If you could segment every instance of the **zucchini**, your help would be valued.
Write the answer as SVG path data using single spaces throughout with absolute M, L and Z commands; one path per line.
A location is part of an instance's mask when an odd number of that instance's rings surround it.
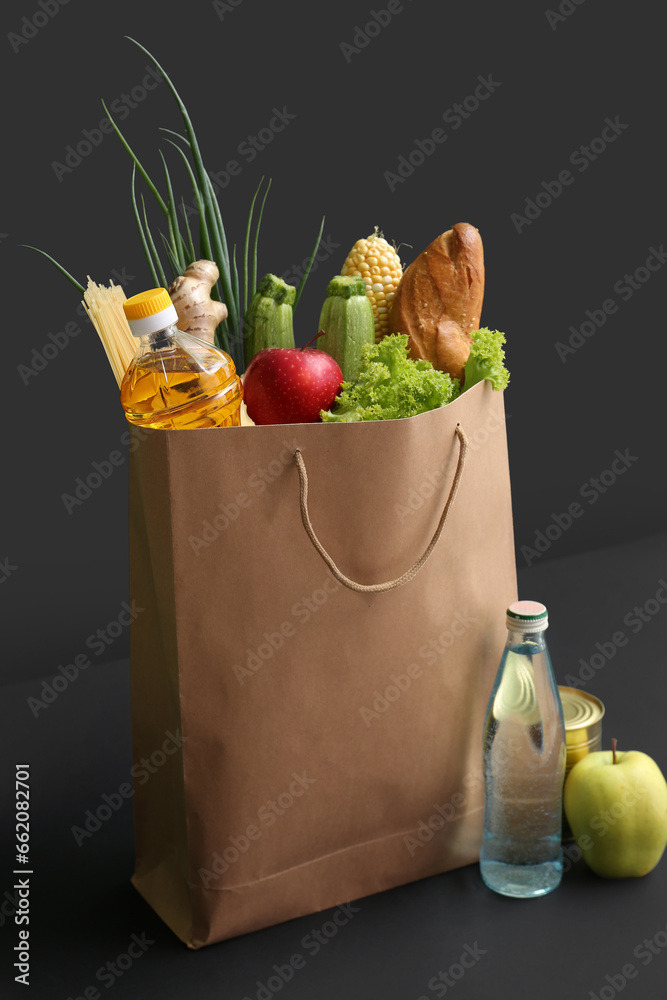
M 375 345 L 375 331 L 373 309 L 367 294 L 364 279 L 358 276 L 345 276 L 337 275 L 329 282 L 319 321 L 319 329 L 325 332 L 318 342 L 318 348 L 330 354 L 337 362 L 342 370 L 344 381 L 349 382 L 354 381 L 361 367 L 363 347 Z
M 249 304 L 244 317 L 244 360 L 247 367 L 254 355 L 265 348 L 295 348 L 293 325 L 293 306 L 296 295 L 296 289 L 274 274 L 267 274 L 261 280 Z

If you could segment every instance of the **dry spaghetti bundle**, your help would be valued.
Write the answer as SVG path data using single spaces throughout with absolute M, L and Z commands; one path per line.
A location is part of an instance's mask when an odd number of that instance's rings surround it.
M 132 334 L 123 309 L 123 303 L 126 297 L 122 287 L 111 282 L 109 288 L 96 284 L 88 275 L 88 284 L 84 294 L 84 307 L 99 336 L 119 386 L 136 350 L 136 341 Z

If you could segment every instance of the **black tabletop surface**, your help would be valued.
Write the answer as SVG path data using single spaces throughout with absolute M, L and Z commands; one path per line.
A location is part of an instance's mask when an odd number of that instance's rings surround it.
M 317 913 L 192 952 L 172 934 L 130 885 L 133 860 L 132 802 L 127 798 L 91 837 L 76 837 L 87 811 L 122 786 L 130 772 L 129 663 L 124 660 L 88 669 L 36 718 L 28 700 L 41 694 L 39 679 L 3 689 L 1 729 L 6 748 L 2 794 L 4 822 L 0 837 L 2 872 L 3 975 L 0 996 L 16 994 L 5 963 L 19 931 L 13 921 L 12 859 L 15 852 L 10 820 L 13 764 L 30 764 L 31 819 L 30 944 L 34 957 L 29 995 L 40 998 L 93 998 L 113 988 L 120 997 L 236 1000 L 274 997 L 414 1000 L 451 995 L 460 998 L 538 996 L 546 1000 L 623 996 L 655 1000 L 664 994 L 667 967 L 667 860 L 642 879 L 606 880 L 591 873 L 573 845 L 566 846 L 564 881 L 552 894 L 535 900 L 511 900 L 484 887 L 476 864 L 350 903 L 347 909 Z M 558 682 L 576 677 L 605 703 L 604 738 L 617 737 L 621 748 L 644 750 L 667 771 L 664 731 L 665 692 L 664 665 L 667 609 L 654 599 L 667 572 L 667 536 L 656 536 L 641 541 L 540 563 L 519 571 L 520 594 L 546 602 L 550 613 L 550 648 Z M 620 629 L 628 633 L 627 643 L 590 675 L 592 655 Z

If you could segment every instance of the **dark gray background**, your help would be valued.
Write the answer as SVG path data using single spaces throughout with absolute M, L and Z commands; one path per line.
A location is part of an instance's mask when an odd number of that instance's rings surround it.
M 44 963 L 33 996 L 76 996 L 105 960 L 122 951 L 131 931 L 148 929 L 161 944 L 141 963 L 116 988 L 118 995 L 241 997 L 289 955 L 319 915 L 192 956 L 179 947 L 126 885 L 131 865 L 130 811 L 80 852 L 68 831 L 84 808 L 120 783 L 129 767 L 126 636 L 120 637 L 60 703 L 35 720 L 25 700 L 85 647 L 86 637 L 116 617 L 127 594 L 126 464 L 69 515 L 60 498 L 119 446 L 125 425 L 112 375 L 95 333 L 80 317 L 78 294 L 46 261 L 18 244 L 42 246 L 79 278 L 106 283 L 115 271 L 131 276 L 128 295 L 151 285 L 129 206 L 130 160 L 111 134 L 59 182 L 52 166 L 104 117 L 103 107 L 141 83 L 148 61 L 123 35 L 146 44 L 172 76 L 191 114 L 210 170 L 219 172 L 232 157 L 243 166 L 219 198 L 230 242 L 242 243 L 250 198 L 262 175 L 273 178 L 261 234 L 259 272 L 285 273 L 309 254 L 322 214 L 333 253 L 312 273 L 295 317 L 298 343 L 314 336 L 325 287 L 356 239 L 379 226 L 409 262 L 439 233 L 464 220 L 479 227 L 488 270 L 482 322 L 506 332 L 511 383 L 506 395 L 517 557 L 523 592 L 552 606 L 552 647 L 560 681 L 621 626 L 625 614 L 654 595 L 665 566 L 662 384 L 666 352 L 660 307 L 664 276 L 659 270 L 626 301 L 614 287 L 665 240 L 662 33 L 656 5 L 565 1 L 563 19 L 550 26 L 546 4 L 404 2 L 387 27 L 347 61 L 341 49 L 383 4 L 242 1 L 221 16 L 210 2 L 86 4 L 71 0 L 15 52 L 9 38 L 42 8 L 9 0 L 3 6 L 3 192 L 0 231 L 4 295 L 3 437 L 5 474 L 0 559 L 13 568 L 0 587 L 4 683 L 3 786 L 9 783 L 17 754 L 31 757 L 38 783 L 42 894 L 35 902 Z M 569 998 L 599 989 L 645 935 L 664 929 L 667 918 L 653 879 L 605 887 L 575 866 L 568 885 L 533 912 L 484 895 L 473 868 L 375 898 L 317 961 L 282 992 L 287 996 L 419 997 L 430 977 L 456 960 L 464 943 L 494 939 L 494 957 L 456 986 L 456 997 L 515 994 L 522 962 L 531 993 Z M 628 740 L 665 764 L 663 679 L 658 652 L 666 634 L 659 617 L 592 684 Z M 151 175 L 160 180 L 159 146 L 165 150 L 178 190 L 189 195 L 185 179 L 158 128 L 182 129 L 166 85 L 159 85 L 120 124 Z M 392 193 L 384 175 L 437 127 L 449 137 Z M 575 180 L 519 234 L 510 217 L 568 167 Z M 71 321 L 82 331 L 26 386 L 17 370 Z M 563 364 L 555 348 L 611 297 L 619 310 Z M 296 118 L 252 163 L 236 152 L 240 142 L 269 124 L 275 106 Z M 628 126 L 583 173 L 569 162 L 572 153 L 600 135 L 607 117 Z M 456 131 L 442 117 L 490 74 L 500 85 Z M 584 513 L 538 557 L 525 558 L 525 548 L 575 501 Z M 617 450 L 636 459 L 592 505 L 579 491 L 611 466 Z M 557 935 L 563 932 L 577 952 L 576 976 L 552 980 Z M 627 987 L 627 996 L 653 998 L 663 956 Z M 598 956 L 582 956 L 583 939 L 606 914 L 606 944 Z M 543 914 L 543 935 L 507 965 L 508 945 L 534 933 L 532 912 Z M 618 942 L 610 928 L 610 900 L 627 936 Z M 64 913 L 78 943 L 69 960 Z M 572 950 L 558 956 L 561 968 L 573 962 Z
M 323 8 L 303 3 L 242 3 L 221 19 L 211 3 L 190 3 L 187 14 L 169 4 L 84 5 L 73 0 L 15 52 L 4 37 L 5 125 L 3 236 L 5 327 L 6 467 L 15 470 L 5 494 L 6 557 L 19 568 L 1 595 L 11 614 L 8 671 L 16 679 L 70 654 L 72 629 L 83 638 L 116 615 L 126 587 L 125 465 L 69 515 L 60 497 L 119 445 L 125 426 L 113 377 L 93 329 L 77 315 L 81 297 L 46 261 L 18 244 L 45 248 L 81 281 L 108 282 L 114 271 L 132 276 L 128 295 L 151 285 L 130 208 L 130 160 L 115 135 L 105 135 L 100 145 L 59 181 L 53 168 L 104 116 L 103 108 L 142 82 L 148 59 L 122 35 L 130 34 L 151 50 L 174 79 L 193 118 L 209 169 L 217 173 L 235 156 L 243 168 L 220 196 L 229 241 L 242 245 L 249 202 L 262 175 L 273 178 L 261 233 L 259 272 L 285 273 L 310 253 L 322 214 L 327 238 L 339 248 L 312 274 L 294 319 L 300 344 L 314 336 L 326 285 L 357 238 L 379 227 L 402 248 L 406 264 L 438 234 L 460 220 L 477 225 L 485 243 L 487 282 L 482 322 L 505 331 L 512 382 L 506 397 L 518 557 L 568 504 L 580 501 L 583 484 L 609 469 L 618 448 L 637 458 L 628 469 L 539 559 L 654 533 L 663 529 L 664 467 L 660 460 L 663 420 L 658 400 L 667 348 L 659 327 L 660 270 L 625 303 L 613 288 L 664 240 L 662 160 L 657 113 L 660 90 L 657 26 L 648 4 L 639 3 L 631 23 L 625 7 L 588 0 L 552 30 L 541 6 L 407 2 L 387 27 L 348 63 L 341 49 L 374 8 L 345 2 Z M 189 196 L 188 183 L 160 127 L 182 130 L 181 118 L 163 83 L 119 123 L 151 175 L 161 182 L 160 148 L 164 149 L 178 189 Z M 383 175 L 439 126 L 449 138 L 392 193 Z M 510 217 L 569 166 L 575 181 L 520 234 Z M 77 322 L 82 332 L 26 386 L 17 369 L 69 322 Z M 554 348 L 611 296 L 619 310 L 563 364 Z M 240 143 L 269 123 L 275 105 L 297 116 L 251 164 L 236 152 Z M 571 153 L 600 135 L 607 116 L 629 126 L 584 173 L 569 164 Z M 456 131 L 441 118 L 490 74 L 500 85 Z M 5 34 L 18 33 L 30 3 L 4 5 Z M 34 627 L 33 601 L 54 611 L 49 629 Z

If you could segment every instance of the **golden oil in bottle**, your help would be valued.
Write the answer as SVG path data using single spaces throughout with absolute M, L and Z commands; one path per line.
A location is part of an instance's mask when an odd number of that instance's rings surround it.
M 242 395 L 242 385 L 230 355 L 176 328 L 177 314 L 166 289 L 153 289 L 128 298 L 123 305 L 132 332 L 139 340 L 138 348 L 121 384 L 121 403 L 129 422 L 140 426 L 164 429 L 180 429 L 239 426 Z

